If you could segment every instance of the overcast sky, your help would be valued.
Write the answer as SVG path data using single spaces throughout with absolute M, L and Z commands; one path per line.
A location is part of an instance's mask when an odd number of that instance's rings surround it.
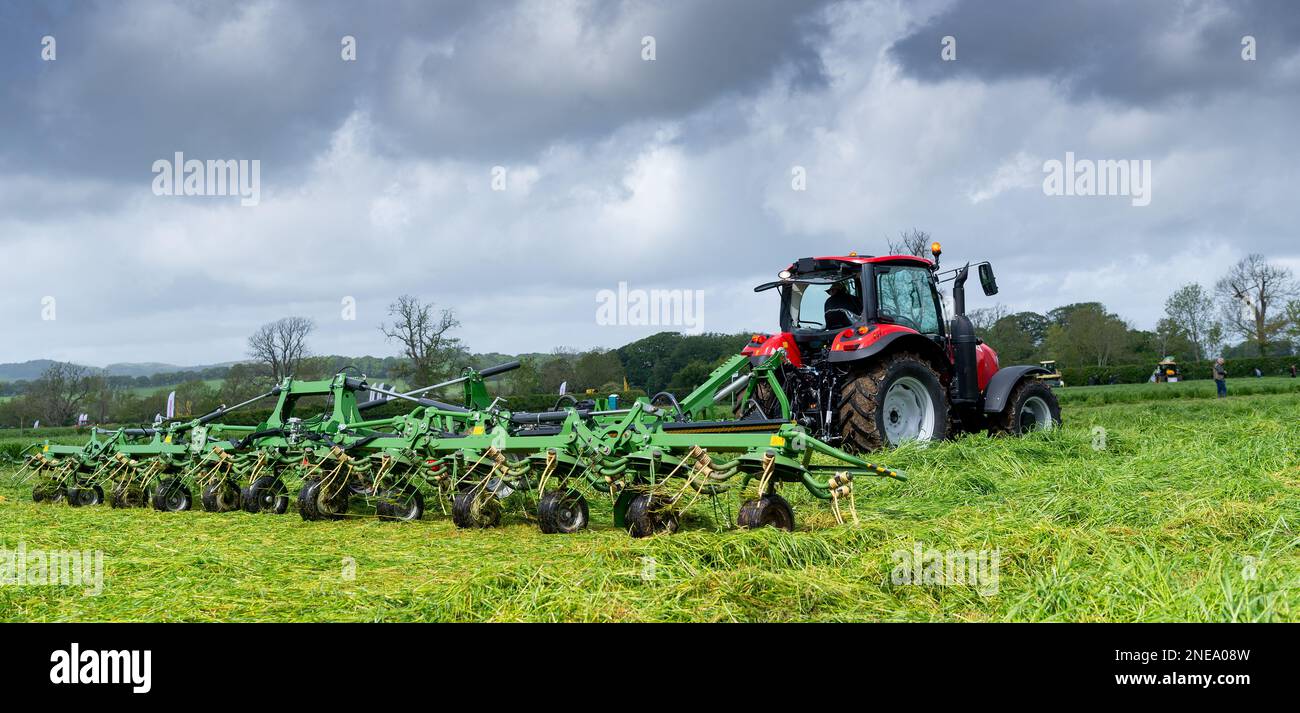
M 291 313 L 315 319 L 314 353 L 395 354 L 378 330 L 388 303 L 405 292 L 456 310 L 471 350 L 513 352 L 620 345 L 664 327 L 601 325 L 596 318 L 600 290 L 702 289 L 702 329 L 725 332 L 776 328 L 776 294 L 751 292 L 794 259 L 811 255 L 886 252 L 887 238 L 915 226 L 945 243 L 945 261 L 993 260 L 1003 292 L 971 304 L 1043 311 L 1070 302 L 1100 300 L 1137 327 L 1152 328 L 1169 293 L 1185 281 L 1212 284 L 1233 260 L 1255 251 L 1300 269 L 1296 190 L 1300 150 L 1300 5 L 1292 2 L 801 2 L 774 0 L 420 2 L 371 4 L 313 2 L 0 3 L 0 362 L 49 357 L 95 365 L 122 362 L 212 363 L 244 358 L 246 337 L 260 324 Z M 259 160 L 260 201 L 247 207 L 235 196 L 156 196 L 154 164 L 177 153 L 199 160 Z M 1076 159 L 1151 161 L 1149 206 L 1125 196 L 1046 196 L 1044 161 Z M 343 58 L 345 35 L 355 38 L 355 62 Z M 345 297 L 355 300 L 355 319 L 344 319 Z M 1242 59 L 1250 35 L 1256 60 Z

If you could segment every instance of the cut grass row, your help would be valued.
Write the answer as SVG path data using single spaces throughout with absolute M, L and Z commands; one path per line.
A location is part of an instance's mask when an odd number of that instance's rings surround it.
M 800 527 L 795 533 L 718 531 L 705 512 L 675 535 L 635 541 L 609 526 L 608 506 L 594 505 L 595 530 L 572 536 L 547 536 L 518 514 L 496 531 L 458 531 L 436 510 L 419 523 L 393 524 L 364 520 L 307 524 L 291 513 L 283 517 L 38 506 L 13 485 L 0 492 L 0 547 L 104 550 L 107 570 L 103 592 L 96 597 L 61 587 L 0 586 L 0 618 L 8 620 L 667 620 L 1246 621 L 1295 619 L 1300 613 L 1300 512 L 1299 393 L 1067 407 L 1065 429 L 1024 439 L 965 438 L 927 448 L 904 447 L 881 458 L 912 475 L 907 483 L 872 481 L 858 486 L 859 526 L 836 526 L 828 508 L 790 489 Z M 987 597 L 972 587 L 895 584 L 891 572 L 917 543 L 940 550 L 995 550 L 1000 554 L 997 593 Z

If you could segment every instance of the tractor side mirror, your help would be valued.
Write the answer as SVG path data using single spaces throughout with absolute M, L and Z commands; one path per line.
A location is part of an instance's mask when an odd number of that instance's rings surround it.
M 987 263 L 983 263 L 978 266 L 979 279 L 985 296 L 992 296 L 998 294 L 998 288 L 993 270 L 991 264 Z

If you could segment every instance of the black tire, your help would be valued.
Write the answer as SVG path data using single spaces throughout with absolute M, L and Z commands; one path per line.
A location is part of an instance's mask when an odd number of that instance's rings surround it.
M 98 485 L 91 485 L 93 486 L 68 489 L 67 498 L 68 505 L 75 507 L 92 506 L 103 504 L 104 499 L 104 495 L 102 487 Z
M 749 419 L 777 419 L 781 418 L 780 404 L 770 384 L 764 379 L 756 384 L 750 400 L 738 402 L 733 412 L 735 417 L 742 420 Z
M 324 481 L 312 479 L 305 482 L 298 496 L 298 509 L 302 518 L 309 521 L 318 520 L 335 520 L 340 519 L 346 514 L 351 496 L 345 488 L 329 494 L 324 487 Z
M 890 446 L 896 446 L 909 438 L 927 441 L 941 440 L 949 436 L 951 416 L 948 400 L 935 369 L 928 361 L 913 353 L 898 352 L 888 355 L 850 377 L 842 386 L 838 410 L 839 430 L 842 436 L 841 446 L 848 452 L 866 453 Z M 929 402 L 934 417 L 917 416 L 920 427 L 914 432 L 906 426 L 913 420 L 905 417 L 895 408 L 886 409 L 887 398 L 892 389 L 902 389 L 902 393 Z
M 283 514 L 287 511 L 289 500 L 286 487 L 281 479 L 275 476 L 269 475 L 260 477 L 241 492 L 241 498 L 242 506 L 246 512 L 257 514 L 258 513 Z
M 190 490 L 179 478 L 171 478 L 162 481 L 155 488 L 152 499 L 154 509 L 165 512 L 177 512 L 188 511 L 192 506 L 192 495 Z
M 147 507 L 149 499 L 143 487 L 134 484 L 130 485 L 118 484 L 112 491 L 109 501 L 112 508 L 134 508 Z
M 376 513 L 381 520 L 394 521 L 412 521 L 421 519 L 425 509 L 425 503 L 422 493 L 414 487 L 380 494 L 376 507 Z
M 589 520 L 588 504 L 583 496 L 575 490 L 552 490 L 543 494 L 538 503 L 538 512 L 539 526 L 542 532 L 548 534 L 570 534 L 587 527 Z
M 58 502 L 67 498 L 67 491 L 65 487 L 61 485 L 50 485 L 46 485 L 36 486 L 33 490 L 33 502 Z
M 219 513 L 235 511 L 240 509 L 242 502 L 242 492 L 235 484 L 228 481 L 221 481 L 208 486 L 202 491 L 201 501 L 205 511 Z
M 990 417 L 990 432 L 996 435 L 1022 435 L 1034 430 L 1049 430 L 1061 426 L 1060 406 L 1056 396 L 1049 385 L 1034 379 L 1026 379 L 1017 384 L 1009 395 L 1006 406 L 1002 412 Z
M 629 534 L 635 538 L 641 538 L 656 534 L 670 534 L 677 531 L 679 527 L 678 515 L 667 508 L 667 499 L 662 497 L 654 497 L 647 492 L 633 498 L 629 505 L 625 518 Z
M 741 506 L 737 515 L 737 525 L 742 528 L 753 529 L 764 527 L 772 527 L 787 531 L 794 531 L 795 522 L 792 507 L 784 498 L 776 494 L 769 494 L 762 497 L 745 501 Z
M 453 521 L 456 526 L 463 529 L 480 529 L 498 526 L 501 519 L 501 506 L 496 497 L 492 495 L 470 490 L 456 493 L 453 499 L 452 514 Z

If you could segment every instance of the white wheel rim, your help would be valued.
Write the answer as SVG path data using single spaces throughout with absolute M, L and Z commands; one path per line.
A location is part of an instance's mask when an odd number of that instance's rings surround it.
M 933 436 L 935 424 L 935 406 L 929 390 L 915 377 L 902 377 L 893 383 L 886 393 L 883 404 L 883 426 L 887 440 L 893 446 L 909 440 L 929 441 Z
M 1050 409 L 1046 401 L 1038 396 L 1033 396 L 1025 400 L 1021 408 L 1019 416 L 1019 428 L 1022 433 L 1038 430 L 1050 430 L 1054 425 Z

